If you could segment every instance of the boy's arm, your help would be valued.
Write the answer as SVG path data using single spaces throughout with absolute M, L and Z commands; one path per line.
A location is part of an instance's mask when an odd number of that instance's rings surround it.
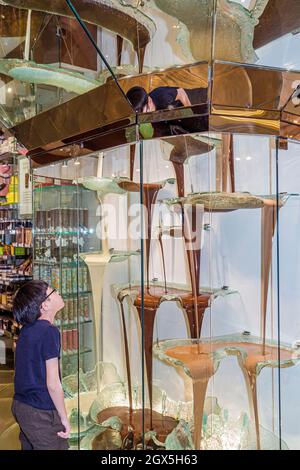
M 187 95 L 187 94 L 183 88 L 178 88 L 177 93 L 176 100 L 180 101 L 185 107 L 191 106 L 191 103 Z
M 56 433 L 63 438 L 68 438 L 70 434 L 71 427 L 67 415 L 64 399 L 64 395 L 60 380 L 59 373 L 59 367 L 58 358 L 54 358 L 46 360 L 46 378 L 47 388 L 51 398 L 57 410 L 60 417 L 62 423 L 65 429 L 65 432 L 60 432 Z

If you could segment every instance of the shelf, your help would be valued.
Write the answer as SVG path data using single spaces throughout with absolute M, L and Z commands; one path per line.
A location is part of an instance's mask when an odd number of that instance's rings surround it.
M 32 244 L 15 243 L 14 243 L 12 243 L 13 248 L 14 247 L 25 248 L 33 248 Z
M 80 350 L 73 352 L 62 352 L 62 358 L 65 359 L 69 357 L 79 355 L 77 354 L 82 354 L 91 353 L 92 351 L 92 349 L 82 349 L 84 350 Z
M 12 210 L 17 210 L 19 205 L 18 203 L 14 203 L 10 204 L 0 204 L 0 211 L 1 209 Z M 18 220 L 22 220 L 24 219 L 20 219 Z
M 32 276 L 23 276 L 26 278 L 20 279 L 1 279 L 0 277 L 0 285 L 6 285 L 8 286 L 13 283 L 18 283 L 25 282 L 31 280 L 32 280 Z
M 78 323 L 76 322 L 67 324 L 59 325 L 55 325 L 60 329 L 66 330 L 70 329 L 74 329 L 83 325 L 88 324 L 90 324 L 94 321 L 90 320 L 84 320 L 86 321 L 81 321 Z
M 77 265 L 81 266 L 81 267 L 85 266 L 85 264 L 82 260 L 66 262 L 53 262 L 49 261 L 35 260 L 34 263 L 34 265 L 40 265 L 51 266 L 56 267 L 54 266 L 69 267 L 77 267 Z
M 85 296 L 86 296 L 92 293 L 89 289 L 88 291 L 79 291 L 75 293 L 61 293 L 62 297 L 65 298 L 70 298 L 80 296 L 78 297 Z
M 0 310 L 5 310 L 10 312 L 12 311 L 12 307 L 10 307 L 4 304 L 0 304 Z
M 10 152 L 0 153 L 0 160 L 1 164 L 6 163 L 10 164 L 14 164 L 17 157 L 17 154 L 15 154 Z
M 8 218 L 4 219 L 3 218 L 1 219 L 0 217 L 0 223 L 13 223 L 23 221 L 23 219 L 17 219 L 19 218 L 13 219 L 6 219 Z
M 74 191 L 77 187 L 79 187 L 71 182 L 68 185 L 64 184 L 65 185 L 59 184 L 46 184 L 42 182 L 40 184 L 42 186 L 38 187 L 34 187 L 34 192 L 45 191 L 49 190 L 67 188 L 72 188 Z M 38 184 L 40 183 L 35 182 L 33 183 Z
M 49 238 L 52 236 L 57 236 L 55 237 L 64 236 L 78 236 L 79 238 L 84 235 L 84 236 L 91 235 L 91 233 L 87 231 L 83 232 L 82 232 L 78 234 L 78 231 L 57 232 L 52 232 L 48 231 L 50 232 L 34 232 L 34 237 L 36 238 L 40 237 L 40 238 L 44 237 Z

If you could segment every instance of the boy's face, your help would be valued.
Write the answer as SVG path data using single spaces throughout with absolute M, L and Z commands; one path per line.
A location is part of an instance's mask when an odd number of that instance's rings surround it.
M 149 95 L 147 103 L 144 107 L 143 110 L 143 112 L 152 112 L 156 111 L 156 108 L 154 103 L 151 97 Z
M 49 296 L 45 301 L 48 305 L 47 306 L 49 310 L 53 312 L 57 312 L 63 308 L 64 306 L 64 301 L 63 299 L 57 290 L 50 287 L 48 287 L 47 290 L 46 295 Z

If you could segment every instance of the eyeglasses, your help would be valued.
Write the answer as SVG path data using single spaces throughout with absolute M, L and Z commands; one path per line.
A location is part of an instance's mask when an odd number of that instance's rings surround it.
M 53 293 L 57 291 L 57 289 L 53 289 L 45 298 L 43 302 L 45 302 Z

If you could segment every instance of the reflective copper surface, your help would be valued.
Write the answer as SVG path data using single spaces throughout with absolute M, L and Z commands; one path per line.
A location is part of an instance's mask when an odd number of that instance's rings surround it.
M 299 141 L 300 109 L 294 102 L 295 83 L 300 79 L 300 73 L 276 69 L 215 62 L 212 71 L 213 75 L 211 99 L 211 108 L 209 104 L 210 88 L 208 88 L 208 102 L 201 105 L 141 114 L 137 115 L 139 124 L 148 123 L 154 126 L 154 137 L 169 137 L 179 120 L 184 133 L 212 131 L 238 133 L 273 135 L 293 138 Z M 133 125 L 137 117 L 114 82 L 108 81 L 105 85 L 54 108 L 12 128 L 18 138 L 32 153 L 39 153 L 48 148 L 49 144 L 58 143 L 54 146 L 59 148 L 59 142 L 63 142 L 64 145 L 89 140 L 85 147 L 94 151 L 143 139 L 142 133 L 137 137 L 135 130 L 128 130 L 128 126 Z M 188 89 L 192 87 L 204 87 L 208 85 L 209 68 L 207 63 L 200 63 L 193 66 L 185 66 L 158 72 L 124 78 L 119 81 L 120 85 L 125 92 L 133 86 L 141 85 L 148 91 L 158 86 L 176 86 Z M 116 139 L 110 137 L 110 145 L 103 134 L 114 129 L 117 134 Z M 209 121 L 205 115 L 210 111 Z

